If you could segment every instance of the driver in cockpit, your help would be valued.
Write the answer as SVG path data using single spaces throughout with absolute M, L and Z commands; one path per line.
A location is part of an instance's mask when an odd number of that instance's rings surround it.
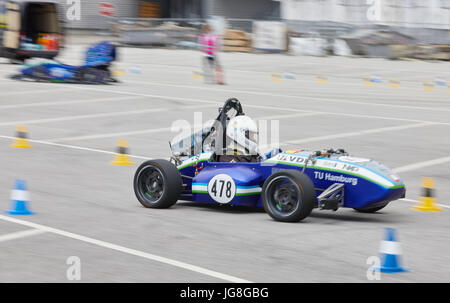
M 258 143 L 258 129 L 257 125 L 250 117 L 243 115 L 238 115 L 230 120 L 226 129 L 226 147 L 221 154 L 216 153 L 218 163 L 219 162 L 257 162 L 261 159 L 257 151 Z

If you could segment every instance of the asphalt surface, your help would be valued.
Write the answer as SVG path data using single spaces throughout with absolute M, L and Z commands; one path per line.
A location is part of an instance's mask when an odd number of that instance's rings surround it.
M 121 48 L 117 71 L 125 72 L 118 84 L 106 86 L 16 82 L 7 78 L 19 68 L 2 59 L 0 67 L 0 207 L 2 211 L 10 208 L 10 195 L 15 179 L 26 179 L 34 216 L 14 217 L 0 214 L 0 282 L 67 282 L 68 256 L 78 256 L 81 261 L 81 282 L 369 282 L 366 276 L 368 256 L 376 256 L 386 227 L 394 227 L 403 249 L 402 264 L 412 271 L 395 275 L 381 274 L 381 282 L 449 282 L 450 272 L 450 93 L 447 86 L 435 85 L 432 91 L 423 91 L 423 81 L 450 80 L 450 63 L 333 57 L 324 58 L 276 55 L 225 53 L 220 57 L 226 73 L 227 86 L 208 85 L 192 77 L 193 71 L 200 71 L 200 54 L 194 51 Z M 294 147 L 307 149 L 344 148 L 353 155 L 375 159 L 396 170 L 407 185 L 407 199 L 393 202 L 379 213 L 362 214 L 349 209 L 340 209 L 336 212 L 316 210 L 298 225 L 275 222 L 260 209 L 206 206 L 180 201 L 169 210 L 154 210 L 142 208 L 133 194 L 132 180 L 136 167 L 147 158 L 169 158 L 168 142 L 175 134 L 170 129 L 173 122 L 180 119 L 193 122 L 195 112 L 201 112 L 205 121 L 215 117 L 219 106 L 229 97 L 236 97 L 242 101 L 245 113 L 256 119 L 277 119 L 280 126 L 279 136 L 284 148 Z M 421 178 L 425 176 L 435 178 L 437 199 L 445 211 L 433 213 L 411 210 L 421 194 Z M 114 166 L 110 164 L 118 137 L 128 140 L 134 166 Z M 15 149 L 10 146 L 18 123 L 28 127 L 33 149 Z M 72 64 L 81 63 L 83 46 L 72 45 L 67 48 L 59 60 Z M 362 77 L 379 76 L 383 81 L 370 86 L 363 85 Z M 272 73 L 293 73 L 296 79 L 271 80 Z M 400 88 L 388 87 L 389 78 L 400 80 Z M 317 73 L 327 75 L 327 84 L 316 82 Z M 23 232 L 37 229 L 42 232 Z

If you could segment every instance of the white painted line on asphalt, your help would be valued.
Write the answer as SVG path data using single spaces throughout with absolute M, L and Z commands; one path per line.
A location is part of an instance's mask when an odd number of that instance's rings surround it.
M 40 230 L 44 232 L 48 232 L 94 245 L 105 248 L 136 256 L 157 262 L 173 266 L 219 279 L 230 282 L 239 283 L 251 283 L 251 281 L 245 280 L 240 278 L 214 271 L 201 267 L 160 256 L 137 250 L 118 245 L 108 242 L 65 231 L 58 229 L 35 223 L 2 215 L 0 215 L 0 219 L 5 221 L 14 223 Z
M 136 65 L 141 66 L 145 65 L 154 66 L 159 66 L 164 68 L 161 70 L 165 70 L 168 68 L 173 68 L 177 70 L 181 68 L 187 68 L 186 73 L 194 69 L 201 69 L 201 67 L 197 65 L 189 65 L 169 64 L 149 62 L 142 62 L 142 60 L 138 62 L 127 62 L 128 65 Z M 390 75 L 385 74 L 386 70 L 383 66 L 372 65 L 369 71 L 365 72 L 360 72 L 356 71 L 351 73 L 346 72 L 345 75 L 355 75 L 360 77 L 355 77 L 350 79 L 359 79 L 368 74 L 377 75 L 385 79 L 390 78 Z M 340 71 L 342 75 L 342 68 L 346 67 L 355 62 L 349 61 L 345 63 L 335 63 L 330 61 L 325 63 L 325 65 L 322 63 L 318 64 L 318 62 L 308 62 L 308 60 L 302 60 L 302 66 L 309 65 L 315 65 L 319 68 L 309 68 L 309 70 L 316 70 L 325 66 L 328 70 L 330 66 L 339 68 L 339 73 Z M 270 74 L 273 70 L 260 71 L 250 70 L 245 70 L 233 68 L 227 68 L 226 71 L 241 72 L 263 74 Z M 396 69 L 394 73 L 402 73 L 406 72 L 410 76 L 417 73 L 415 70 L 400 69 Z M 313 72 L 309 73 L 302 73 L 298 74 L 294 73 L 295 75 L 306 76 L 315 76 L 318 72 Z M 421 68 L 421 73 L 426 72 L 436 74 L 436 70 L 426 70 Z M 304 57 L 304 59 L 309 59 L 313 58 L 309 56 L 308 57 Z M 279 71 L 282 72 L 290 72 L 289 70 Z M 73 53 L 77 56 L 78 56 L 78 53 Z M 322 57 L 321 60 L 325 60 Z M 346 78 L 344 75 L 342 78 Z M 126 65 L 124 62 L 123 65 Z
M 411 199 L 403 198 L 398 200 L 412 203 L 420 203 L 420 201 Z M 439 206 L 445 208 L 449 208 L 450 210 L 450 205 L 440 204 L 436 204 Z
M 119 137 L 124 136 L 145 134 L 165 132 L 170 132 L 173 127 L 164 127 L 162 128 L 149 129 L 130 131 L 124 132 L 110 133 L 98 134 L 82 136 L 78 136 L 61 138 L 51 139 L 47 139 L 47 141 L 59 142 L 60 141 L 71 141 L 88 140 L 104 138 Z M 295 113 L 293 114 L 278 115 L 270 116 L 266 116 L 255 118 L 255 120 L 270 120 L 286 118 L 311 116 L 320 115 L 320 113 Z
M 264 96 L 269 96 L 279 98 L 292 98 L 297 99 L 308 102 L 318 101 L 322 101 L 336 103 L 340 103 L 355 104 L 365 106 L 374 106 L 385 107 L 398 108 L 420 110 L 443 111 L 450 111 L 450 108 L 439 108 L 427 107 L 413 106 L 393 104 L 379 103 L 373 102 L 364 102 L 352 101 L 334 98 L 315 97 L 309 96 L 288 95 L 284 94 L 272 93 L 260 91 L 233 89 L 217 88 L 198 86 L 194 86 L 174 84 L 170 84 L 154 82 L 138 81 L 127 81 L 131 83 L 144 84 L 173 87 L 194 89 L 227 92 L 234 94 L 238 93 L 249 94 Z
M 400 130 L 415 128 L 430 126 L 435 125 L 434 123 L 419 123 L 415 124 L 412 124 L 396 126 L 379 128 L 365 130 L 353 132 L 342 133 L 322 136 L 306 138 L 295 140 L 290 140 L 279 144 L 281 145 L 294 144 L 319 141 L 328 140 L 358 136 L 369 134 L 379 133 Z
M 62 138 L 48 139 L 46 140 L 56 142 L 63 141 L 72 141 L 89 140 L 102 138 L 121 137 L 132 135 L 145 134 L 164 132 L 168 132 L 171 131 L 171 127 L 166 127 L 162 128 L 148 129 L 141 130 L 129 131 L 125 132 L 109 133 L 91 135 L 81 136 L 68 137 Z
M 105 92 L 130 95 L 153 98 L 158 98 L 177 101 L 188 101 L 200 103 L 218 104 L 223 106 L 223 102 L 204 100 L 196 98 L 174 97 L 163 95 L 148 94 L 119 90 L 109 90 L 98 88 L 75 86 L 80 89 L 81 89 Z M 268 106 L 245 104 L 245 107 L 266 109 L 275 110 L 273 109 L 291 111 L 314 112 L 324 114 L 324 113 L 338 115 L 358 117 L 378 119 L 405 121 L 417 122 L 420 120 L 414 120 L 399 118 L 392 118 L 380 116 L 374 116 L 342 113 L 307 110 L 301 110 L 290 108 L 275 106 L 277 105 Z M 215 89 L 226 91 L 231 93 L 242 92 L 248 92 L 248 93 L 266 96 L 281 97 L 285 97 L 299 99 L 307 99 L 303 101 L 311 100 L 328 101 L 335 102 L 335 100 L 326 98 L 302 97 L 290 95 L 275 94 L 252 91 L 253 92 L 245 91 L 233 90 Z M 372 103 L 364 103 L 342 100 L 343 103 L 355 103 L 363 105 L 379 106 L 408 108 L 410 107 L 398 105 L 400 106 L 386 104 Z M 429 110 L 431 107 L 412 107 L 409 109 Z M 431 108 L 431 110 L 440 111 L 450 111 L 450 109 Z M 450 125 L 450 123 L 444 122 L 439 123 L 443 125 Z M 431 121 L 419 121 L 422 122 L 426 122 L 435 123 Z
M 229 92 L 240 92 L 250 94 L 261 94 L 260 92 L 254 91 L 234 89 L 230 90 L 225 88 L 204 86 L 198 86 L 166 83 L 150 81 L 139 81 L 127 79 L 126 83 L 136 84 L 143 85 L 148 85 L 168 87 L 173 87 L 193 89 L 200 90 L 212 91 Z M 369 96 L 373 96 L 377 97 L 384 96 L 391 96 L 395 93 L 400 92 L 397 90 L 388 92 L 378 89 L 373 90 L 369 90 L 361 91 L 359 98 L 362 95 L 366 97 Z M 309 79 L 305 80 L 297 79 L 294 81 L 290 81 L 290 83 L 294 83 L 298 81 L 304 83 L 309 88 L 314 88 L 317 84 L 323 90 L 323 85 L 315 82 L 316 74 L 311 74 Z M 339 85 L 358 86 L 362 87 L 362 77 L 358 79 L 348 79 L 353 83 L 343 82 L 336 82 L 335 79 L 329 84 Z M 421 88 L 422 83 L 418 82 L 417 84 L 410 86 Z M 417 95 L 416 97 L 422 97 L 425 99 L 430 96 Z M 313 93 L 317 92 L 317 90 L 312 90 L 308 93 Z M 387 83 L 380 83 L 379 86 L 387 85 Z M 266 73 L 267 77 L 271 73 Z M 404 82 L 401 87 L 405 87 Z M 309 98 L 304 96 L 303 98 Z M 403 98 L 407 98 L 404 95 Z M 322 93 L 324 91 L 319 91 Z
M 380 116 L 372 115 L 354 114 L 344 113 L 328 112 L 318 111 L 318 113 L 324 114 L 341 116 L 348 117 L 360 118 L 375 119 L 385 120 L 396 121 L 412 122 L 423 123 L 431 123 L 437 125 L 439 125 L 450 126 L 450 122 L 441 122 L 422 120 L 413 119 L 401 118 L 392 117 Z
M 372 129 L 356 132 L 345 133 L 330 135 L 315 137 L 308 138 L 296 140 L 292 140 L 285 142 L 279 144 L 281 145 L 294 144 L 317 141 L 348 137 L 351 136 L 357 136 L 366 134 L 377 133 L 388 131 L 404 129 L 408 129 L 418 127 L 422 127 L 426 126 L 433 125 L 433 123 L 421 123 L 415 124 L 396 126 L 383 128 Z M 116 155 L 116 152 L 109 151 L 90 148 L 77 146 L 58 143 L 40 140 L 27 139 L 32 143 L 42 144 L 47 145 L 66 148 L 100 153 L 111 154 Z M 133 158 L 142 159 L 146 160 L 155 159 L 155 157 L 148 157 L 133 155 L 128 155 Z M 16 137 L 8 136 L 4 136 L 0 135 L 0 138 L 13 140 Z M 165 155 L 158 158 L 167 158 Z
M 23 94 L 28 94 L 32 95 L 42 93 L 49 93 L 53 94 L 55 91 L 74 90 L 76 89 L 72 87 L 61 87 L 59 88 L 44 89 L 34 90 L 20 90 L 14 91 L 0 92 L 0 97 L 9 96 L 11 96 Z
M 12 233 L 3 235 L 0 235 L 0 242 L 3 242 L 16 239 L 27 237 L 40 234 L 47 232 L 46 231 L 39 229 L 34 229 L 33 227 L 33 229 L 22 231 Z
M 102 98 L 78 100 L 61 101 L 43 102 L 39 102 L 20 104 L 16 104 L 4 105 L 0 106 L 0 110 L 5 109 L 13 109 L 29 107 L 40 107 L 51 106 L 56 105 L 56 106 L 72 104 L 81 104 L 101 102 L 120 101 L 130 100 L 140 98 L 138 97 L 133 96 L 129 96 L 127 97 L 112 97 Z
M 253 120 L 259 121 L 257 120 L 275 120 L 282 119 L 306 117 L 312 116 L 323 115 L 322 113 L 318 112 L 296 112 L 298 113 L 288 114 L 283 114 L 267 116 L 258 117 Z M 274 108 L 271 110 L 275 110 L 278 108 Z
M 28 139 L 29 142 L 33 143 L 46 145 L 65 148 L 77 150 L 107 154 L 115 155 L 118 153 L 110 151 L 91 148 L 78 146 L 62 144 L 53 142 L 45 141 L 40 140 Z M 146 160 L 155 159 L 155 157 L 149 157 L 134 155 L 129 154 L 128 156 L 132 157 L 133 158 Z M 7 139 L 11 140 L 16 139 L 16 137 L 6 136 L 0 135 L 1 140 L 2 139 Z M 163 156 L 165 157 L 160 157 L 163 158 L 167 158 L 167 156 Z
M 171 108 L 153 108 L 151 109 L 144 109 L 128 111 L 124 111 L 105 113 L 91 114 L 85 115 L 67 116 L 55 118 L 40 119 L 30 120 L 16 121 L 12 121 L 0 123 L 0 126 L 4 126 L 24 124 L 38 124 L 47 123 L 68 121 L 84 119 L 102 118 L 132 115 L 137 115 L 151 113 L 162 112 L 166 112 L 171 110 Z M 175 109 L 193 109 L 197 108 L 210 107 L 211 105 L 193 105 L 189 106 L 184 106 Z
M 393 169 L 394 172 L 399 173 L 411 171 L 431 166 L 433 166 L 445 163 L 450 162 L 450 157 L 444 157 L 440 158 L 411 164 Z

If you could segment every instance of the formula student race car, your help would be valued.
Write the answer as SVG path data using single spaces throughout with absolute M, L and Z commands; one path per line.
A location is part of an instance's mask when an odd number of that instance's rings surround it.
M 11 79 L 22 80 L 29 80 L 70 83 L 91 84 L 107 84 L 111 82 L 118 82 L 111 77 L 110 67 L 112 62 L 116 60 L 116 47 L 108 42 L 102 42 L 92 46 L 87 50 L 86 55 L 85 64 L 80 66 L 74 66 L 63 64 L 54 60 L 41 60 L 36 63 L 26 64 L 21 70 L 20 74 L 12 76 Z
M 149 208 L 168 208 L 180 199 L 202 203 L 208 203 L 262 207 L 275 220 L 287 222 L 300 221 L 309 215 L 314 208 L 336 210 L 341 207 L 353 208 L 359 212 L 370 213 L 380 210 L 392 201 L 405 197 L 405 183 L 389 169 L 373 160 L 351 156 L 342 149 L 332 149 L 314 152 L 300 149 L 287 151 L 275 150 L 263 156 L 258 155 L 248 162 L 221 161 L 219 155 L 222 150 L 220 143 L 232 118 L 244 114 L 240 102 L 234 98 L 228 100 L 220 110 L 219 115 L 212 125 L 184 139 L 170 143 L 173 155 L 169 160 L 152 160 L 144 162 L 137 170 L 134 177 L 134 190 L 137 198 L 142 205 Z

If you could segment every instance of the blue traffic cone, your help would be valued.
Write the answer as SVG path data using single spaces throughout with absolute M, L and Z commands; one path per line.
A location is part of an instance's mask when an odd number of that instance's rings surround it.
M 35 214 L 30 210 L 29 210 L 27 205 L 29 201 L 28 193 L 26 189 L 26 181 L 17 179 L 15 182 L 15 186 L 11 194 L 11 199 L 12 205 L 11 210 L 6 211 L 7 214 L 12 215 L 30 215 Z
M 395 229 L 391 228 L 386 228 L 386 239 L 383 241 L 381 241 L 380 248 L 381 259 L 382 265 L 379 271 L 385 273 L 396 273 L 408 271 L 408 270 L 402 267 L 400 263 L 401 251 L 401 247 L 400 243 L 396 241 L 395 234 Z

